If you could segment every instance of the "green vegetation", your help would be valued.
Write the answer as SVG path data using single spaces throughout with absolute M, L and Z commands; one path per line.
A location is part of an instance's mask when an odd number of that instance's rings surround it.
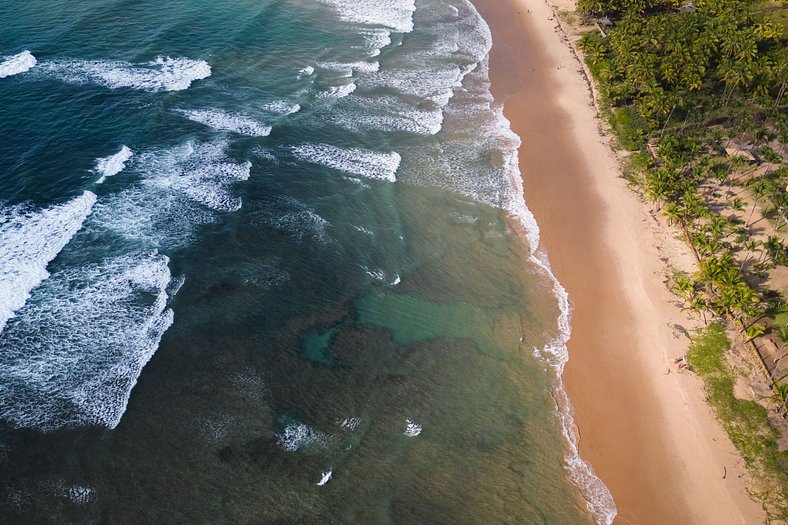
M 754 13 L 753 4 L 740 0 L 697 0 L 695 5 L 663 0 L 579 0 L 578 9 L 586 15 L 606 14 L 615 20 L 605 36 L 595 30 L 584 35 L 580 43 L 591 71 L 599 83 L 603 109 L 621 146 L 634 152 L 628 172 L 669 223 L 677 225 L 698 261 L 699 272 L 674 285 L 686 308 L 705 320 L 707 316 L 728 320 L 750 339 L 766 333 L 772 322 L 752 326 L 752 321 L 784 304 L 779 292 L 762 287 L 772 268 L 788 264 L 788 251 L 780 235 L 769 235 L 767 239 L 753 237 L 754 212 L 757 204 L 775 234 L 788 229 L 788 170 L 783 155 L 788 137 L 788 113 L 783 103 L 788 73 L 788 55 L 782 28 L 765 14 Z M 745 137 L 753 146 L 741 154 L 731 144 Z M 755 155 L 766 163 L 759 172 L 754 172 Z M 756 357 L 767 379 L 773 381 L 761 357 Z M 781 395 L 776 383 L 772 385 L 776 395 Z
M 769 426 L 767 412 L 759 403 L 737 399 L 733 393 L 737 373 L 724 356 L 730 345 L 722 323 L 738 331 L 754 362 L 771 385 L 774 398 L 771 406 L 785 414 L 788 397 L 788 387 L 776 379 L 753 340 L 771 332 L 781 341 L 788 339 L 788 284 L 769 281 L 775 267 L 788 265 L 788 251 L 782 237 L 788 232 L 788 107 L 785 100 L 788 60 L 784 10 L 771 0 L 633 0 L 577 0 L 580 14 L 604 23 L 604 31 L 588 31 L 579 42 L 587 64 L 598 85 L 601 107 L 620 146 L 630 152 L 627 175 L 669 223 L 678 226 L 699 266 L 694 274 L 678 273 L 671 280 L 672 289 L 684 303 L 684 307 L 704 322 L 715 320 L 694 337 L 688 358 L 693 369 L 703 378 L 710 403 L 761 485 L 778 486 L 759 494 L 773 516 L 788 520 L 788 457 L 778 451 L 774 429 Z
M 730 341 L 726 335 L 724 325 L 713 323 L 693 335 L 687 359 L 693 370 L 703 379 L 708 401 L 734 444 L 741 453 L 746 463 L 757 476 L 756 485 L 766 485 L 780 488 L 776 491 L 764 489 L 756 493 L 765 503 L 772 518 L 784 520 L 788 519 L 788 472 L 784 467 L 788 454 L 778 450 L 775 432 L 768 423 L 766 410 L 756 402 L 738 399 L 734 394 L 734 386 L 737 375 L 725 357 L 725 353 L 730 347 Z

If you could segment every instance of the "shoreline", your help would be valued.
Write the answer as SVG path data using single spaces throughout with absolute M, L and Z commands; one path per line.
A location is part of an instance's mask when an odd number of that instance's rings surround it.
M 565 388 L 573 405 L 581 458 L 587 460 L 612 494 L 618 510 L 617 523 L 762 523 L 765 517 L 761 507 L 746 494 L 748 475 L 743 462 L 705 402 L 700 380 L 692 374 L 679 373 L 671 367 L 672 359 L 685 353 L 688 339 L 676 333 L 677 328 L 693 328 L 697 324 L 671 302 L 672 296 L 663 283 L 666 252 L 672 261 L 690 256 L 683 245 L 657 224 L 623 179 L 618 161 L 600 127 L 588 80 L 549 4 L 541 0 L 473 0 L 494 35 L 489 67 L 493 94 L 522 142 L 519 154 L 526 201 L 541 229 L 541 246 L 549 255 L 553 271 L 573 303 L 571 337 L 568 343 L 569 360 L 564 371 Z M 574 10 L 571 0 L 559 0 L 559 9 Z

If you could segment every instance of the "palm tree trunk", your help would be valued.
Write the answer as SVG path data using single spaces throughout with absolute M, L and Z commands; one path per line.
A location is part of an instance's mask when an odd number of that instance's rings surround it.
M 675 104 L 672 108 L 660 133 L 660 137 L 661 139 L 663 135 L 667 125 L 675 109 L 676 105 Z
M 760 366 L 762 371 L 766 377 L 769 382 L 772 389 L 776 392 L 777 390 L 776 385 L 773 379 L 766 363 L 759 351 L 753 340 L 750 340 L 745 343 L 750 349 L 757 362 Z M 745 324 L 743 320 L 739 317 L 738 322 L 742 331 L 746 331 Z
M 780 90 L 779 89 L 778 95 L 775 101 L 775 105 L 773 106 L 777 107 L 779 104 L 784 93 L 785 89 L 785 80 L 783 80 Z
M 748 228 L 749 226 L 750 221 L 755 209 L 757 202 L 756 200 L 753 204 L 752 208 L 748 217 L 746 221 L 745 222 L 745 228 Z
M 702 263 L 701 262 L 699 255 L 694 244 L 691 239 L 687 228 L 685 222 L 681 219 L 680 224 L 685 240 L 687 244 L 691 249 L 692 253 L 698 264 Z

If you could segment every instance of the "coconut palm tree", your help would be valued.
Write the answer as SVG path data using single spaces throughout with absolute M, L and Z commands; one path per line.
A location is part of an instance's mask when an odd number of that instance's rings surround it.
M 706 316 L 706 313 L 710 306 L 708 301 L 703 297 L 698 294 L 693 296 L 689 304 L 685 309 L 690 311 L 698 316 L 703 321 L 704 325 L 708 324 Z
M 748 261 L 749 263 L 751 254 L 761 245 L 760 241 L 754 239 L 750 239 L 745 242 L 744 246 L 747 251 L 744 257 L 740 266 L 740 270 L 741 272 Z

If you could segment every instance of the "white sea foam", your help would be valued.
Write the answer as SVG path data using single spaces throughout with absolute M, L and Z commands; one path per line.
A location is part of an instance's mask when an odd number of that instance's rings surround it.
M 358 231 L 367 235 L 374 236 L 374 232 L 364 227 L 360 226 L 355 226 L 354 224 L 354 228 Z
M 268 389 L 264 381 L 253 368 L 249 367 L 235 373 L 231 379 L 231 383 L 238 393 L 258 403 L 263 403 L 268 394 Z
M 316 64 L 319 68 L 336 72 L 348 77 L 358 73 L 369 73 L 378 72 L 380 68 L 380 62 L 357 61 L 357 62 L 344 63 L 340 62 L 320 62 Z
M 422 430 L 422 426 L 410 418 L 406 418 L 406 426 L 404 431 L 404 435 L 408 437 L 415 437 L 421 434 Z
M 346 97 L 352 93 L 358 88 L 355 82 L 350 82 L 350 83 L 338 86 L 332 86 L 325 91 L 319 93 L 317 97 L 324 99 L 337 99 Z
M 342 428 L 348 430 L 355 430 L 360 424 L 362 420 L 358 417 L 350 417 L 341 420 L 337 420 L 337 424 Z
M 332 240 L 326 230 L 330 223 L 313 210 L 293 199 L 281 198 L 267 205 L 263 204 L 252 214 L 253 220 L 267 224 L 282 232 L 300 240 L 304 238 L 311 238 L 322 244 L 327 244 Z
M 212 210 L 225 212 L 236 211 L 241 208 L 241 200 L 231 194 L 231 185 L 236 182 L 246 180 L 250 177 L 251 162 L 236 163 L 229 160 L 225 155 L 226 143 L 221 141 L 206 143 L 189 143 L 173 149 L 141 154 L 140 159 L 140 170 L 145 176 L 143 183 L 146 189 L 159 190 L 171 199 L 179 194 Z
M 57 60 L 41 62 L 36 70 L 67 82 L 76 83 L 95 83 L 113 89 L 125 87 L 153 92 L 164 91 L 176 91 L 188 89 L 194 81 L 204 79 L 211 75 L 211 67 L 206 61 L 183 58 L 159 57 L 152 61 L 140 64 L 133 64 L 121 61 L 99 60 Z
M 118 153 L 104 158 L 97 159 L 95 170 L 102 175 L 96 182 L 96 184 L 102 184 L 107 177 L 113 176 L 121 172 L 125 168 L 127 160 L 130 160 L 133 155 L 133 151 L 124 145 L 123 145 Z
M 427 49 L 423 49 L 407 54 L 407 61 L 399 65 L 393 64 L 384 71 L 374 75 L 368 75 L 361 87 L 366 88 L 370 86 L 397 91 L 407 96 L 419 97 L 433 102 L 441 107 L 445 106 L 453 95 L 454 88 L 460 86 L 465 76 L 476 68 L 477 64 L 487 56 L 492 45 L 492 38 L 489 29 L 472 5 L 463 5 L 461 10 L 455 9 L 456 15 L 443 11 L 454 6 L 443 6 L 444 10 L 434 9 L 426 12 L 433 14 L 421 20 L 425 33 L 432 37 L 432 45 Z M 412 67 L 415 62 L 420 67 Z
M 273 163 L 280 164 L 280 159 L 277 154 L 277 149 L 263 146 L 257 146 L 251 150 L 251 153 L 257 158 L 265 160 Z
M 319 0 L 320 2 L 331 6 L 337 13 L 340 19 L 347 22 L 376 26 L 377 25 L 387 27 L 401 33 L 411 32 L 413 28 L 413 14 L 416 9 L 415 0 Z
M 301 106 L 299 104 L 295 104 L 282 100 L 276 100 L 262 105 L 260 109 L 275 115 L 287 115 L 296 113 L 301 110 Z
M 209 443 L 214 447 L 223 441 L 227 437 L 237 420 L 237 417 L 227 414 L 220 414 L 213 417 L 200 418 L 197 422 L 200 428 L 201 432 L 205 434 Z
M 174 110 L 189 119 L 220 131 L 230 131 L 238 134 L 250 136 L 268 136 L 273 128 L 261 123 L 247 116 L 217 109 L 185 110 Z
M 22 73 L 27 71 L 34 67 L 37 63 L 37 59 L 28 51 L 27 50 L 15 55 L 0 57 L 0 78 L 4 78 Z
M 329 167 L 341 171 L 355 175 L 394 182 L 396 181 L 396 174 L 401 162 L 401 157 L 397 152 L 386 153 L 376 152 L 358 148 L 341 148 L 325 144 L 304 144 L 292 148 L 293 152 L 300 160 Z
M 279 445 L 284 451 L 293 452 L 305 446 L 325 442 L 327 438 L 326 434 L 315 430 L 308 426 L 298 421 L 293 421 L 284 428 L 277 436 Z
M 447 65 L 441 67 L 423 68 L 404 67 L 400 68 L 388 68 L 376 76 L 365 79 L 365 86 L 369 84 L 378 88 L 385 88 L 398 91 L 404 95 L 419 97 L 433 102 L 441 107 L 445 106 L 453 94 L 453 89 L 462 78 L 462 71 L 459 66 Z
M 322 472 L 322 476 L 320 481 L 318 483 L 317 481 L 317 486 L 322 486 L 326 484 L 332 477 L 333 472 L 330 468 L 329 470 Z
M 450 189 L 489 205 L 510 210 L 510 201 L 514 199 L 510 174 L 516 171 L 517 152 L 520 145 L 520 139 L 508 129 L 508 123 L 503 124 L 501 108 L 492 109 L 488 104 L 478 104 L 479 100 L 487 101 L 486 94 L 490 91 L 485 62 L 468 77 L 469 89 L 459 88 L 455 97 L 444 111 L 446 118 L 444 122 L 445 131 L 450 140 L 444 140 L 434 145 L 428 145 L 405 153 L 408 161 L 401 174 L 403 180 Z
M 69 485 L 63 480 L 58 480 L 51 483 L 46 492 L 53 495 L 66 498 L 76 505 L 86 505 L 92 501 L 95 497 L 96 489 L 92 487 L 75 484 Z
M 364 40 L 364 44 L 360 47 L 371 57 L 375 57 L 380 55 L 383 48 L 387 47 L 392 43 L 390 30 L 382 28 L 363 28 L 359 31 Z
M 78 231 L 96 203 L 96 197 L 93 193 L 86 191 L 82 195 L 62 204 L 39 210 L 23 205 L 0 209 L 0 334 L 16 310 L 23 306 L 30 296 L 30 291 L 49 276 L 46 267 L 57 255 Z
M 233 195 L 233 187 L 237 182 L 249 179 L 251 162 L 236 163 L 227 158 L 225 151 L 227 144 L 224 140 L 205 143 L 187 143 L 168 149 L 139 153 L 133 161 L 134 170 L 142 176 L 138 182 L 122 191 L 109 195 L 98 203 L 94 211 L 95 223 L 117 232 L 129 239 L 136 239 L 148 246 L 174 248 L 190 242 L 195 228 L 199 225 L 215 221 L 219 213 L 236 211 L 242 206 L 241 199 Z
M 402 131 L 423 135 L 435 135 L 442 129 L 444 109 L 465 77 L 479 66 L 491 49 L 492 39 L 488 27 L 470 3 L 463 3 L 460 10 L 447 5 L 440 9 L 419 10 L 420 34 L 430 36 L 429 46 L 410 50 L 409 46 L 388 57 L 385 68 L 377 71 L 368 70 L 354 80 L 359 91 L 345 103 L 337 102 L 326 117 L 335 123 L 353 132 L 378 131 Z
M 371 269 L 361 264 L 361 267 L 369 277 L 377 281 L 381 282 L 385 281 L 387 277 L 385 271 L 379 268 Z
M 268 289 L 280 286 L 292 278 L 291 274 L 285 270 L 267 265 L 260 265 L 248 263 L 242 263 L 235 266 L 244 285 L 251 285 L 256 286 L 262 289 Z
M 417 107 L 411 104 L 404 102 L 398 97 L 387 95 L 374 97 L 354 96 L 352 102 L 344 105 L 336 111 L 332 112 L 329 116 L 336 124 L 354 132 L 381 131 L 401 131 L 419 135 L 435 135 L 442 129 L 443 113 L 439 107 L 427 105 Z
M 165 291 L 171 279 L 167 257 L 154 253 L 133 253 L 108 259 L 100 263 L 73 267 L 57 272 L 33 291 L 31 299 L 9 323 L 0 341 L 0 417 L 14 426 L 48 431 L 67 426 L 95 425 L 114 428 L 120 420 L 141 370 L 156 350 L 163 334 L 173 322 L 173 312 L 166 307 L 169 299 Z

